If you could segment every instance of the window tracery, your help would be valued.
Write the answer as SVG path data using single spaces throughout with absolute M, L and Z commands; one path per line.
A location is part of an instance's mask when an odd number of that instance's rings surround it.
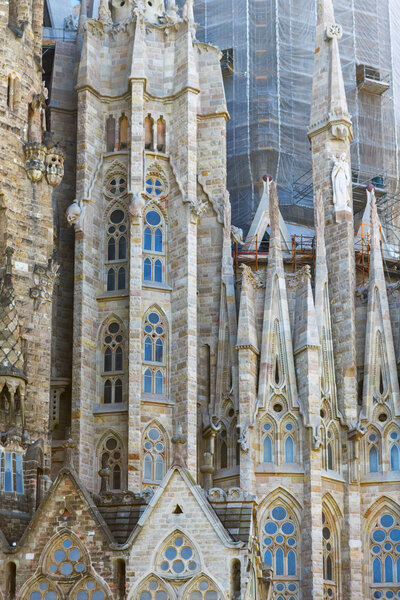
M 323 568 L 324 590 L 324 599 L 329 600 L 335 600 L 337 595 L 337 584 L 336 567 L 337 561 L 335 553 L 336 553 L 336 546 L 335 533 L 332 525 L 328 517 L 327 511 L 323 509 L 322 516 L 322 535 L 323 557 Z
M 276 431 L 276 424 L 272 419 L 268 419 L 262 426 L 262 463 L 273 463 L 276 461 L 277 451 L 276 445 L 277 440 Z
M 263 528 L 263 540 L 262 542 L 264 563 L 273 569 L 275 586 L 276 591 L 283 593 L 290 584 L 291 586 L 290 590 L 296 599 L 298 584 L 298 557 L 297 553 L 300 546 L 298 526 L 293 514 L 290 509 L 278 503 L 267 511 L 264 521 Z
M 120 403 L 124 401 L 125 373 L 125 335 L 123 330 L 118 321 L 112 319 L 105 327 L 103 332 L 102 351 L 102 403 L 107 404 Z
M 169 600 L 170 598 L 167 588 L 162 580 L 155 576 L 151 576 L 139 586 L 138 590 L 134 597 L 137 600 Z
M 203 575 L 199 575 L 195 580 L 188 585 L 184 592 L 183 599 L 186 600 L 222 600 L 222 595 L 215 584 L 210 578 Z
M 238 442 L 237 420 L 235 416 L 235 411 L 229 398 L 227 398 L 224 408 L 224 415 L 220 422 L 221 426 L 216 439 L 216 469 L 231 469 L 240 463 L 240 450 Z
M 166 466 L 166 442 L 165 437 L 160 428 L 155 425 L 153 425 L 145 431 L 143 442 L 143 448 L 144 456 L 143 463 L 144 467 L 143 478 L 145 482 L 153 482 L 157 483 L 161 482 L 165 474 Z
M 111 490 L 118 490 L 122 489 L 125 476 L 123 470 L 124 465 L 123 460 L 123 452 L 121 443 L 117 437 L 113 435 L 111 435 L 105 439 L 101 446 L 99 455 L 101 467 L 103 469 L 107 468 L 110 470 L 109 481 L 109 486 Z
M 165 253 L 165 224 L 163 216 L 155 207 L 151 207 L 146 212 L 144 219 L 143 246 L 144 251 L 143 274 L 143 280 L 161 283 L 164 281 Z
M 18 494 L 24 494 L 23 468 L 23 456 L 21 452 L 10 451 L 2 446 L 0 446 L 0 491 L 9 492 L 14 492 Z
M 400 597 L 400 518 L 389 510 L 381 511 L 374 521 L 372 527 L 369 538 L 369 544 L 372 576 L 371 583 L 372 598 L 375 600 Z
M 107 291 L 125 290 L 127 287 L 128 263 L 128 221 L 126 213 L 121 207 L 115 206 L 109 213 L 106 234 L 106 254 L 105 258 L 106 272 L 106 287 Z
M 370 427 L 365 436 L 366 460 L 366 471 L 370 473 L 376 473 L 381 471 L 381 437 L 380 433 L 376 428 Z
M 156 309 L 151 309 L 147 314 L 144 320 L 143 331 L 143 347 L 144 351 L 143 360 L 143 389 L 145 394 L 166 395 L 166 356 L 167 350 L 166 346 L 167 334 L 165 319 Z
M 388 453 L 388 459 L 389 467 L 390 471 L 400 471 L 400 435 L 398 429 L 390 426 L 386 436 L 386 445 Z
M 161 573 L 163 577 L 172 579 L 179 578 L 186 578 L 191 577 L 200 570 L 200 561 L 195 547 L 185 535 L 178 530 L 168 537 L 161 547 L 157 555 L 156 564 L 157 571 Z

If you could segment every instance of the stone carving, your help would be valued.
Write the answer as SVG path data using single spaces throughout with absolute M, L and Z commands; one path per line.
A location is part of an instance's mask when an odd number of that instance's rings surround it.
M 145 200 L 142 195 L 138 193 L 133 193 L 132 196 L 129 206 L 129 212 L 132 217 L 141 218 L 143 213 L 143 209 L 145 205 Z
M 48 99 L 48 91 L 45 85 L 45 83 L 43 80 L 41 90 L 39 94 L 34 94 L 32 98 L 31 107 L 34 112 L 39 111 L 40 113 L 40 125 L 43 134 L 46 130 L 46 108 L 47 104 L 46 103 Z
M 240 435 L 238 439 L 238 443 L 239 443 L 243 452 L 248 452 L 249 448 L 248 431 L 248 427 L 246 424 L 241 430 Z
M 243 235 L 243 230 L 240 228 L 233 225 L 231 227 L 231 238 L 233 242 L 240 245 L 244 244 Z
M 333 192 L 333 201 L 336 212 L 349 210 L 351 205 L 351 199 L 349 190 L 349 186 L 351 183 L 351 176 L 349 164 L 347 160 L 346 153 L 343 152 L 339 157 L 333 157 L 334 164 L 331 175 Z
M 332 125 L 331 130 L 332 137 L 337 139 L 344 140 L 349 136 L 349 129 L 348 125 L 341 123 L 337 123 Z
M 36 183 L 41 180 L 46 169 L 45 162 L 47 151 L 46 146 L 41 143 L 35 142 L 29 142 L 24 146 L 25 160 L 25 169 L 28 177 L 32 182 Z
M 206 210 L 208 206 L 208 203 L 204 201 L 200 200 L 195 200 L 190 202 L 190 209 L 193 217 L 195 221 L 197 219 L 196 218 L 201 216 Z
M 326 28 L 326 38 L 328 39 L 332 39 L 337 38 L 335 39 L 340 40 L 343 34 L 342 26 L 340 24 L 332 23 L 334 24 L 329 24 Z
M 100 0 L 100 3 L 98 11 L 98 19 L 102 24 L 107 26 L 112 25 L 112 21 L 111 12 L 109 6 L 109 0 Z
M 46 178 L 48 183 L 53 187 L 58 186 L 61 182 L 64 175 L 64 154 L 62 150 L 57 143 L 48 149 L 46 159 Z
M 125 2 L 121 2 L 121 0 L 110 0 L 110 4 L 112 20 L 114 24 L 120 24 L 129 20 L 132 16 L 133 7 L 132 0 L 125 0 Z
M 183 19 L 187 21 L 189 24 L 189 29 L 193 37 L 195 36 L 196 26 L 194 18 L 194 10 L 193 8 L 194 0 L 186 0 L 185 4 L 182 11 L 182 15 Z
M 34 306 L 35 310 L 39 309 L 43 302 L 51 302 L 53 297 L 54 285 L 58 277 L 59 265 L 52 256 L 48 261 L 47 267 L 37 264 L 35 264 L 33 275 L 35 286 L 30 289 L 30 297 L 34 299 Z
M 260 288 L 264 285 L 263 284 L 258 275 L 258 274 L 253 272 L 251 268 L 247 265 L 242 264 L 240 267 L 242 271 L 242 286 L 244 282 L 251 286 L 255 289 Z
M 208 492 L 208 498 L 210 502 L 214 503 L 221 502 L 225 502 L 226 500 L 226 493 L 220 488 L 211 488 Z
M 185 458 L 183 452 L 183 446 L 186 444 L 187 440 L 186 436 L 182 433 L 182 427 L 180 423 L 176 421 L 175 429 L 175 433 L 171 440 L 174 449 L 173 454 L 173 465 L 179 466 L 185 468 L 186 468 L 186 463 Z
M 67 209 L 65 214 L 67 220 L 68 226 L 74 226 L 76 232 L 83 231 L 83 224 L 84 220 L 85 208 L 79 200 L 75 199 L 71 205 Z
M 172 24 L 176 23 L 180 21 L 180 18 L 178 14 L 178 8 L 175 0 L 166 0 L 166 11 L 164 19 L 163 18 L 164 23 L 168 24 Z

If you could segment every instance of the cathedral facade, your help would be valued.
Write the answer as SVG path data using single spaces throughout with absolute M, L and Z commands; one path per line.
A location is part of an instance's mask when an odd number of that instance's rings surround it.
M 192 0 L 186 0 L 181 11 L 173 0 L 100 0 L 97 18 L 89 19 L 83 0 L 75 42 L 61 41 L 54 47 L 54 75 L 49 89 L 42 83 L 46 54 L 42 54 L 43 0 L 0 0 L 0 121 L 1 131 L 0 232 L 1 266 L 0 311 L 0 597 L 4 600 L 381 600 L 400 599 L 400 407 L 398 372 L 400 336 L 400 302 L 396 261 L 382 233 L 373 184 L 365 188 L 362 265 L 354 234 L 361 230 L 353 215 L 350 148 L 353 135 L 340 62 L 341 26 L 335 20 L 331 0 L 318 0 L 311 120 L 307 131 L 313 159 L 314 235 L 306 253 L 294 260 L 272 175 L 263 175 L 264 191 L 247 237 L 232 222 L 226 175 L 226 104 L 218 48 L 197 41 Z

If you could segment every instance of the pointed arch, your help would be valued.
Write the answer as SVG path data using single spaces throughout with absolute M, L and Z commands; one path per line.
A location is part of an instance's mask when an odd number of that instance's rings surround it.
M 322 535 L 324 592 L 327 597 L 340 597 L 341 579 L 340 541 L 342 519 L 341 512 L 336 502 L 330 494 L 326 494 L 323 498 L 322 503 Z
M 112 429 L 108 429 L 101 437 L 96 446 L 97 471 L 103 468 L 109 468 L 110 472 L 108 480 L 109 489 L 114 490 L 120 490 L 125 488 L 126 476 L 126 447 L 120 435 Z M 101 479 L 99 476 L 99 487 L 101 483 Z
M 69 577 L 75 575 L 81 577 L 86 573 L 90 573 L 90 556 L 85 546 L 74 532 L 68 529 L 64 528 L 52 536 L 45 546 L 42 552 L 39 563 L 41 572 L 45 575 L 63 577 Z M 62 565 L 69 562 L 73 565 L 70 572 L 62 573 Z M 72 557 L 76 560 L 68 560 L 71 554 L 75 549 L 79 551 L 79 557 L 77 553 Z
M 333 471 L 340 472 L 341 468 L 340 461 L 340 433 L 336 423 L 332 420 L 327 429 L 326 446 L 326 462 L 327 470 Z
M 260 463 L 272 463 L 277 464 L 278 460 L 278 447 L 277 443 L 278 435 L 278 425 L 275 419 L 269 414 L 260 420 L 260 434 L 261 440 L 260 446 L 261 450 Z
M 366 434 L 364 436 L 364 473 L 376 473 L 382 471 L 382 439 L 380 430 L 373 425 L 370 425 L 367 430 Z
M 383 454 L 383 462 L 386 468 L 385 470 L 392 471 L 400 471 L 400 428 L 395 422 L 389 422 L 384 431 L 383 442 L 384 451 Z
M 146 427 L 143 432 L 142 437 L 143 467 L 143 483 L 159 484 L 163 479 L 167 469 L 168 464 L 169 446 L 168 436 L 164 428 L 157 419 L 153 419 Z
M 368 561 L 368 565 L 369 583 L 371 591 L 376 590 L 379 585 L 383 583 L 391 583 L 396 581 L 396 575 L 394 571 L 395 562 L 398 557 L 398 542 L 400 542 L 400 510 L 398 504 L 390 498 L 383 496 L 376 501 L 366 512 L 363 530 L 365 557 Z
M 91 574 L 77 582 L 71 591 L 68 597 L 74 600 L 83 596 L 84 593 L 88 600 L 103 600 L 112 599 L 113 597 L 110 589 L 106 582 L 96 573 L 92 570 Z
M 136 585 L 129 596 L 130 600 L 175 600 L 176 594 L 172 586 L 169 582 L 162 579 L 155 573 L 151 573 L 147 575 L 140 581 Z
M 166 276 L 165 270 L 166 262 L 166 256 L 167 230 L 164 212 L 156 202 L 151 202 L 146 205 L 144 213 L 143 220 L 143 280 L 155 283 L 161 283 L 165 282 Z
M 213 578 L 203 573 L 199 573 L 198 575 L 188 582 L 183 590 L 181 596 L 182 600 L 205 600 L 209 598 L 212 600 L 225 600 L 225 596 Z
M 109 404 L 120 403 L 126 401 L 127 377 L 127 339 L 125 326 L 122 319 L 116 313 L 110 313 L 104 320 L 98 330 L 98 346 L 97 354 L 98 376 L 98 396 L 100 404 Z
M 156 549 L 154 557 L 154 567 L 157 572 L 163 573 L 164 577 L 176 577 L 177 575 L 181 578 L 188 577 L 192 577 L 200 572 L 202 563 L 199 550 L 191 537 L 180 528 L 176 528 L 175 530 L 168 534 Z
M 168 321 L 164 313 L 158 305 L 154 304 L 145 311 L 143 318 L 142 332 L 143 340 L 142 344 L 143 348 L 142 367 L 142 385 L 143 393 L 158 396 L 166 396 L 168 388 L 168 342 L 169 338 Z
M 104 215 L 104 281 L 105 291 L 110 292 L 126 290 L 127 284 L 127 276 L 129 264 L 128 258 L 129 254 L 129 221 L 127 208 L 124 203 L 119 200 L 113 200 L 106 208 Z M 115 176 L 112 180 L 115 185 L 110 187 L 110 193 L 118 189 L 124 189 L 119 184 L 119 179 Z
M 281 444 L 281 457 L 283 463 L 288 464 L 301 463 L 301 446 L 299 436 L 299 426 L 297 421 L 292 414 L 289 413 L 285 415 L 280 424 L 280 432 L 279 437 Z

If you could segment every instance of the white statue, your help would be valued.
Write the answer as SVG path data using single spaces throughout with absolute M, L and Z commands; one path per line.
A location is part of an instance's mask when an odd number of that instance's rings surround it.
M 349 164 L 347 160 L 346 153 L 343 152 L 339 158 L 335 157 L 333 158 L 334 164 L 331 175 L 332 179 L 333 197 L 333 201 L 336 211 L 348 211 L 351 205 L 351 199 L 349 189 L 351 182 L 351 177 Z
M 132 198 L 129 207 L 129 211 L 132 217 L 136 217 L 138 218 L 142 217 L 143 209 L 145 205 L 145 201 L 141 194 L 136 193 L 131 196 L 133 197 Z
M 80 203 L 76 198 L 71 205 L 67 208 L 66 212 L 66 216 L 67 222 L 69 227 L 73 225 L 76 231 L 82 231 L 83 229 L 84 210 L 85 206 L 81 207 Z

